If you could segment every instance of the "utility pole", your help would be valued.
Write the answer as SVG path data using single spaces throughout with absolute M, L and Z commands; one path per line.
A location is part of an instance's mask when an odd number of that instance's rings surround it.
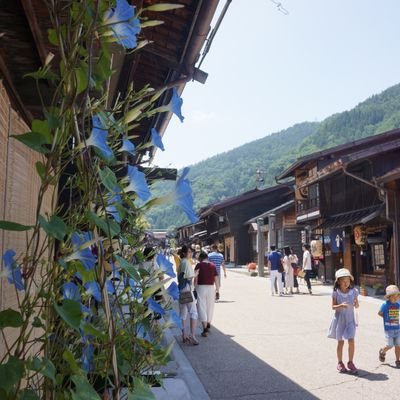
M 265 276 L 264 275 L 264 243 L 263 236 L 262 227 L 264 223 L 263 218 L 257 218 L 257 239 L 258 259 L 258 275 L 261 277 Z

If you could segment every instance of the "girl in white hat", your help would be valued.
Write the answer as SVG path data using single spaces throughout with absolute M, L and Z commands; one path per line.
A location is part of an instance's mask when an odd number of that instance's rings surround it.
M 355 343 L 354 339 L 356 330 L 356 325 L 354 309 L 359 307 L 358 298 L 358 290 L 353 287 L 353 277 L 348 269 L 342 268 L 335 272 L 335 283 L 332 295 L 332 308 L 335 312 L 328 333 L 328 337 L 337 340 L 337 360 L 338 358 L 337 370 L 342 373 L 349 372 L 355 375 L 358 371 L 353 362 L 355 347 Z M 347 369 L 343 361 L 343 349 L 345 340 L 348 340 L 348 353 L 349 359 L 347 365 Z
M 386 346 L 379 351 L 379 361 L 384 362 L 385 360 L 386 352 L 394 346 L 395 350 L 396 361 L 395 364 L 397 368 L 400 368 L 400 301 L 399 303 L 400 295 L 399 288 L 395 285 L 389 285 L 386 289 L 386 302 L 383 303 L 378 314 L 383 318 L 386 342 Z

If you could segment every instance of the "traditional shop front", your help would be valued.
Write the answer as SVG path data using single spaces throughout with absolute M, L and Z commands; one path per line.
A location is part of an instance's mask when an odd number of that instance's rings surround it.
M 296 180 L 295 194 L 297 223 L 303 225 L 304 241 L 318 243 L 323 254 L 313 254 L 315 260 L 320 266 L 327 280 L 333 280 L 335 271 L 343 266 L 351 270 L 358 284 L 370 286 L 382 290 L 385 285 L 399 281 L 399 219 L 398 215 L 400 164 L 400 129 L 353 142 L 349 145 L 342 145 L 304 157 L 279 176 L 278 180 L 293 176 Z

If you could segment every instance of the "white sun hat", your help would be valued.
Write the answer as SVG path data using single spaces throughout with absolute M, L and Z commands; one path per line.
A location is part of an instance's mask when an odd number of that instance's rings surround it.
M 338 281 L 339 278 L 346 277 L 350 277 L 351 280 L 355 280 L 354 279 L 349 270 L 345 268 L 340 268 L 342 269 L 337 270 L 335 274 L 335 281 Z
M 389 285 L 386 289 L 386 293 L 385 297 L 387 300 L 390 296 L 400 294 L 400 292 L 399 288 L 395 285 Z

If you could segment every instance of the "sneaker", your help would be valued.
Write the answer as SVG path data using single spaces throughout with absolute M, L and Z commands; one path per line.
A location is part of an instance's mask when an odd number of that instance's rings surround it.
M 207 323 L 207 329 L 208 331 L 211 327 L 211 324 L 209 323 Z
M 357 374 L 358 372 L 358 370 L 352 361 L 349 361 L 347 364 L 347 368 L 348 368 L 350 373 L 353 374 Z
M 385 357 L 386 353 L 382 350 L 384 349 L 380 349 L 379 352 L 379 361 L 381 362 L 385 362 Z
M 397 368 L 400 368 L 400 360 L 396 360 L 395 364 Z
M 204 328 L 202 333 L 201 334 L 202 337 L 208 337 L 208 328 Z
M 341 373 L 346 373 L 347 371 L 347 370 L 343 362 L 342 361 L 338 363 L 337 366 L 337 370 Z

